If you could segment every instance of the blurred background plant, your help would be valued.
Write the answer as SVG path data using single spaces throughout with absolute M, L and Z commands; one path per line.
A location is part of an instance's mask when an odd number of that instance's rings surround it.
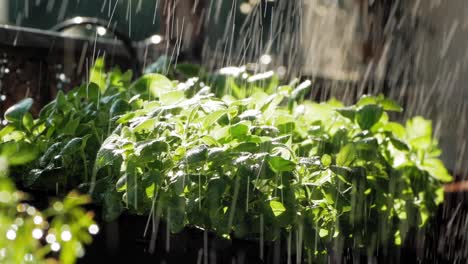
M 18 144 L 2 145 L 0 152 L 0 263 L 53 263 L 57 261 L 64 264 L 75 263 L 76 259 L 84 255 L 84 244 L 92 243 L 92 235 L 99 233 L 99 227 L 93 222 L 93 213 L 85 211 L 82 206 L 90 201 L 89 197 L 72 192 L 62 201 L 53 201 L 50 206 L 42 211 L 27 203 L 28 195 L 18 191 L 8 176 L 9 172 L 9 164 L 17 165 L 28 162 L 35 158 L 27 148 L 22 147 Z

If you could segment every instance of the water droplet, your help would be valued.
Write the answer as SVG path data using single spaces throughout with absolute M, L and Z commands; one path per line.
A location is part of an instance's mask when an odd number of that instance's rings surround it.
M 26 212 L 27 214 L 33 216 L 31 215 L 35 215 L 37 211 L 34 207 L 30 206 L 28 208 L 27 206 Z
M 70 241 L 72 237 L 72 235 L 70 231 L 68 230 L 66 230 L 62 232 L 61 235 L 61 239 L 66 242 Z
M 97 33 L 99 36 L 103 36 L 107 34 L 107 29 L 103 27 L 98 27 L 97 29 Z
M 38 215 L 34 217 L 33 221 L 36 225 L 40 225 L 43 221 L 43 218 L 40 216 Z
M 56 238 L 54 234 L 48 234 L 46 237 L 46 242 L 50 244 L 54 244 L 52 243 L 56 242 Z
M 41 239 L 43 235 L 43 231 L 41 229 L 37 228 L 35 228 L 32 232 L 32 234 L 33 238 L 37 239 Z
M 91 224 L 93 225 L 89 226 L 88 230 L 90 234 L 94 235 L 98 234 L 99 230 L 99 227 L 95 224 Z
M 6 234 L 7 239 L 10 240 L 14 240 L 16 237 L 16 231 L 12 229 L 9 229 Z
M 270 55 L 266 54 L 265 54 L 261 56 L 260 59 L 260 63 L 266 65 L 270 64 L 272 61 L 272 57 Z
M 55 252 L 59 251 L 61 247 L 60 248 L 60 244 L 56 242 L 54 242 L 53 244 L 52 242 L 51 249 L 51 250 Z
M 151 43 L 156 44 L 160 44 L 162 41 L 163 40 L 161 36 L 159 35 L 153 35 L 150 40 L 151 40 Z
M 59 211 L 63 210 L 63 204 L 60 202 L 56 202 L 53 204 L 53 208 L 57 211 Z
M 34 259 L 33 255 L 29 253 L 27 254 L 25 254 L 24 259 L 26 262 L 32 262 Z

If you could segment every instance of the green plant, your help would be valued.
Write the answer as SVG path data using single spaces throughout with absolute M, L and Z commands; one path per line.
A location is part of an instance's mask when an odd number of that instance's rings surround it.
M 77 133 L 80 129 L 64 137 L 55 135 L 54 126 L 39 131 L 40 137 L 47 135 L 47 147 L 41 148 L 42 160 L 56 142 L 65 145 L 74 144 L 87 150 L 72 152 L 81 155 L 88 177 L 79 176 L 83 170 L 74 171 L 83 190 L 89 190 L 95 201 L 104 205 L 105 219 L 117 218 L 124 208 L 138 214 L 148 214 L 154 219 L 161 218 L 167 221 L 172 232 L 179 232 L 184 226 L 193 225 L 212 230 L 223 236 L 250 237 L 269 240 L 285 238 L 295 241 L 297 251 L 304 249 L 312 256 L 325 252 L 340 239 L 347 245 L 372 251 L 388 240 L 400 245 L 410 228 L 422 228 L 444 198 L 441 183 L 451 181 L 451 177 L 439 159 L 440 151 L 432 135 L 431 122 L 419 117 L 408 120 L 405 126 L 389 120 L 388 111 L 401 112 L 401 108 L 395 102 L 381 97 L 364 96 L 356 105 L 347 107 L 335 100 L 324 103 L 314 103 L 303 99 L 312 86 L 308 81 L 280 86 L 276 77 L 269 73 L 253 76 L 238 68 L 231 68 L 227 76 L 202 74 L 201 78 L 192 78 L 183 83 L 174 82 L 159 74 L 147 74 L 132 84 L 119 82 L 118 89 L 109 88 L 97 90 L 97 94 L 104 93 L 94 105 L 104 106 L 93 110 L 93 118 L 88 118 L 89 113 L 81 111 L 79 126 L 88 127 L 88 123 L 80 120 L 93 120 L 102 114 L 107 123 L 89 121 L 98 132 Z M 80 88 L 67 95 L 60 95 L 52 105 L 58 107 L 61 101 L 73 101 L 79 98 Z M 3 135 L 28 134 L 19 124 Z M 109 113 L 116 103 L 126 106 L 115 115 Z M 49 119 L 42 115 L 39 119 L 28 123 L 40 124 Z M 33 146 L 37 145 L 36 140 L 16 140 Z M 48 105 L 42 113 L 54 113 Z M 75 112 L 68 109 L 62 111 L 64 115 Z M 99 82 L 111 83 L 108 76 Z M 119 98 L 103 103 L 104 98 Z M 64 160 L 65 167 L 73 159 Z M 35 180 L 45 176 L 40 173 Z
M 1 146 L 0 151 L 0 263 L 51 263 L 55 257 L 63 264 L 74 263 L 76 259 L 84 254 L 83 244 L 89 244 L 91 240 L 91 234 L 96 234 L 99 230 L 97 225 L 93 222 L 93 215 L 84 211 L 81 206 L 89 202 L 89 197 L 71 193 L 62 201 L 54 201 L 50 207 L 41 212 L 26 202 L 27 195 L 18 191 L 8 176 L 8 170 L 9 164 L 16 165 L 32 160 L 34 157 L 29 148 L 19 145 L 8 144 Z
M 387 111 L 403 111 L 396 103 L 382 97 L 363 97 L 355 106 L 345 107 L 335 100 L 321 104 L 303 101 L 302 97 L 311 84 L 306 82 L 297 86 L 293 85 L 276 87 L 274 92 L 265 93 L 253 85 L 237 88 L 243 93 L 236 98 L 231 96 L 217 97 L 207 91 L 189 97 L 176 87 L 159 91 L 158 101 L 143 102 L 140 110 L 122 115 L 117 122 L 119 126 L 104 143 L 97 155 L 94 171 L 97 193 L 110 193 L 119 200 L 121 194 L 126 207 L 135 212 L 146 213 L 167 220 L 172 231 L 177 232 L 187 225 L 194 225 L 213 230 L 222 236 L 254 237 L 272 240 L 293 235 L 312 254 L 323 252 L 338 238 L 349 240 L 348 245 L 373 249 L 390 240 L 399 245 L 410 228 L 423 227 L 430 215 L 443 200 L 442 182 L 450 181 L 451 177 L 438 157 L 440 152 L 432 136 L 431 123 L 419 117 L 409 120 L 405 127 L 389 120 Z M 116 187 L 106 188 L 115 181 Z
M 16 181 L 21 182 L 23 186 L 32 188 L 66 192 L 82 183 L 90 180 L 89 172 L 92 167 L 96 152 L 108 133 L 114 129 L 112 119 L 132 108 L 127 100 L 132 96 L 127 90 L 132 76 L 131 72 L 122 73 L 117 69 L 107 73 L 103 72 L 103 60 L 98 60 L 95 66 L 91 71 L 91 83 L 82 85 L 65 94 L 59 90 L 57 98 L 42 109 L 37 119 L 33 119 L 32 115 L 28 112 L 32 105 L 32 99 L 26 98 L 8 110 L 4 115 L 9 124 L 0 131 L 2 144 L 22 144 L 23 148 L 27 147 L 32 155 L 38 152 L 40 159 L 12 171 Z

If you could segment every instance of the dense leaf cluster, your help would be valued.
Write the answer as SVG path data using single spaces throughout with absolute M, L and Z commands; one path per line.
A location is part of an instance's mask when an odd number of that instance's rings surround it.
M 451 177 L 439 159 L 440 151 L 433 137 L 431 122 L 419 117 L 409 120 L 405 126 L 390 120 L 387 111 L 401 112 L 402 108 L 392 101 L 381 97 L 364 96 L 356 105 L 346 107 L 335 99 L 322 104 L 302 100 L 312 86 L 309 81 L 280 86 L 272 74 L 250 75 L 238 67 L 221 71 L 228 76 L 214 75 L 191 78 L 182 84 L 158 74 L 148 74 L 131 84 L 129 75 L 117 71 L 99 75 L 95 84 L 84 85 L 65 95 L 60 93 L 55 101 L 43 109 L 39 118 L 34 121 L 27 112 L 31 102 L 25 99 L 6 114 L 9 125 L 0 132 L 3 144 L 26 144 L 43 156 L 28 166 L 29 172 L 22 183 L 32 186 L 38 185 L 54 188 L 58 185 L 84 188 L 92 193 L 95 201 L 104 204 L 106 219 L 117 218 L 124 208 L 139 214 L 148 214 L 153 218 L 167 221 L 173 233 L 188 225 L 197 226 L 214 231 L 220 235 L 272 240 L 293 237 L 297 248 L 303 248 L 313 254 L 324 252 L 339 239 L 356 247 L 374 248 L 390 240 L 399 245 L 410 228 L 423 227 L 443 198 L 441 183 L 450 181 Z

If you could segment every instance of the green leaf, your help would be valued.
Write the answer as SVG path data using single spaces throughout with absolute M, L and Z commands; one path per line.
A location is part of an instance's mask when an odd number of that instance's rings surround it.
M 181 101 L 181 100 L 185 99 L 185 95 L 184 91 L 180 90 L 176 90 L 178 91 L 172 91 L 165 93 L 160 94 L 160 102 L 164 105 L 171 105 Z
M 233 152 L 247 152 L 254 153 L 258 151 L 259 149 L 259 145 L 253 142 L 244 142 L 239 144 L 233 148 L 232 149 Z
M 232 126 L 231 126 L 229 130 L 232 137 L 235 138 L 242 138 L 247 135 L 247 134 L 249 131 L 249 126 L 245 123 L 239 123 Z
M 324 154 L 321 159 L 321 161 L 323 165 L 323 166 L 327 167 L 331 165 L 332 163 L 332 157 L 330 155 L 326 154 Z
M 339 108 L 341 109 L 336 109 L 337 112 L 344 117 L 350 119 L 352 121 L 354 121 L 356 113 L 356 110 L 353 108 Z
M 57 109 L 65 113 L 69 111 L 71 107 L 67 100 L 67 99 L 62 90 L 59 90 L 57 94 L 56 101 L 56 105 Z
M 1 143 L 4 139 L 4 137 L 11 133 L 15 131 L 15 127 L 11 125 L 7 125 L 7 126 L 1 129 L 0 132 L 0 141 Z
M 9 164 L 13 166 L 26 164 L 36 159 L 38 155 L 38 151 L 35 145 L 23 142 L 18 142 L 10 141 L 0 145 L 0 151 L 1 155 L 7 158 Z
M 337 155 L 336 162 L 337 165 L 340 166 L 349 167 L 357 157 L 357 152 L 355 147 L 354 144 L 350 143 L 351 144 L 347 144 L 344 148 L 343 147 Z
M 384 99 L 379 102 L 380 104 L 383 108 L 386 111 L 403 112 L 403 108 L 396 102 L 392 100 L 388 99 Z
M 430 175 L 436 179 L 440 180 L 442 182 L 449 182 L 453 181 L 453 177 L 448 173 L 448 171 L 441 160 L 433 158 L 424 160 L 422 165 L 422 169 L 426 170 Z
M 423 118 L 423 117 L 418 116 L 411 119 L 407 121 L 406 125 L 406 129 L 408 138 L 412 139 L 424 137 L 432 137 L 432 122 Z
M 174 90 L 174 87 L 172 82 L 164 76 L 159 74 L 146 74 L 131 85 L 130 89 L 140 93 L 147 93 L 154 97 L 159 98 L 163 95 Z
M 110 116 L 113 117 L 123 114 L 129 111 L 130 111 L 131 108 L 127 101 L 126 101 L 122 99 L 117 99 L 119 100 L 114 101 L 110 109 Z
M 268 162 L 272 170 L 278 173 L 279 172 L 288 172 L 292 171 L 296 168 L 296 164 L 293 162 L 289 160 L 287 160 L 279 156 L 270 156 L 268 160 Z
M 205 145 L 200 145 L 186 152 L 185 161 L 189 164 L 204 161 L 207 159 L 208 149 L 209 148 Z
M 94 83 L 100 88 L 100 92 L 103 93 L 106 91 L 106 78 L 107 80 L 106 74 L 107 76 L 105 69 L 105 62 L 103 58 L 97 58 L 93 66 L 90 70 L 90 78 L 89 83 Z
M 60 142 L 56 142 L 50 146 L 40 158 L 39 161 L 40 166 L 44 167 L 49 163 L 51 162 L 54 157 L 55 156 L 59 153 L 60 153 L 64 144 L 65 143 Z
M 366 105 L 359 108 L 358 109 L 356 115 L 356 120 L 359 125 L 363 130 L 367 130 L 369 129 L 375 124 L 379 121 L 383 114 L 383 108 L 377 105 Z
M 362 96 L 356 105 L 358 106 L 373 105 L 377 104 L 378 102 L 377 98 L 373 96 L 365 95 L 363 96 Z
M 80 124 L 80 119 L 78 116 L 77 118 L 69 120 L 66 125 L 62 128 L 60 129 L 60 133 L 64 135 L 66 135 L 73 136 L 76 132 L 76 131 Z
M 111 135 L 110 137 L 106 139 L 97 153 L 96 157 L 95 166 L 95 172 L 104 167 L 111 165 L 120 155 L 116 153 L 116 150 L 118 150 L 118 146 L 116 145 L 116 141 L 120 138 L 116 135 Z
M 84 84 L 79 88 L 78 93 L 77 95 L 80 97 L 85 98 L 91 102 L 93 102 L 97 103 L 99 99 L 100 91 L 100 89 L 98 85 L 94 83 L 90 83 L 88 84 Z
M 337 175 L 338 178 L 345 183 L 350 184 L 349 180 L 351 175 L 353 173 L 351 169 L 347 167 L 335 166 L 334 165 L 330 167 L 330 170 Z
M 274 200 L 271 200 L 269 204 L 271 209 L 272 209 L 274 216 L 277 217 L 283 214 L 286 210 L 286 209 L 282 203 L 278 201 Z
M 383 130 L 391 132 L 398 138 L 400 139 L 404 139 L 406 136 L 406 131 L 405 127 L 398 123 L 393 122 L 389 122 L 383 126 Z
M 325 229 L 321 228 L 319 231 L 319 236 L 322 238 L 328 236 L 329 232 L 327 229 Z
M 394 241 L 395 245 L 400 246 L 402 243 L 400 232 L 399 230 L 395 233 L 394 237 Z
M 409 146 L 403 141 L 397 138 L 392 136 L 391 138 L 390 136 L 390 140 L 393 146 L 397 149 L 403 151 L 409 151 Z
M 29 98 L 25 98 L 19 102 L 8 109 L 6 111 L 4 117 L 8 122 L 12 123 L 17 125 L 22 123 L 23 119 L 23 118 L 27 112 L 31 109 L 33 103 L 33 99 Z
M 299 85 L 298 86 L 297 88 L 293 90 L 291 94 L 291 98 L 296 101 L 301 101 L 306 95 L 306 94 L 310 92 L 310 89 L 312 85 L 312 82 L 309 80 L 307 80 L 305 81 Z
M 408 141 L 413 148 L 418 149 L 422 149 L 424 150 L 430 148 L 432 145 L 432 122 L 421 117 L 415 117 L 415 118 L 408 120 L 406 124 L 406 133 Z
M 31 113 L 28 112 L 24 115 L 23 119 L 23 123 L 24 129 L 25 127 L 28 131 L 32 131 L 30 130 L 32 129 L 34 125 L 34 121 L 33 117 Z
M 202 118 L 201 120 L 205 129 L 206 129 L 213 126 L 220 118 L 229 112 L 228 110 L 218 110 Z
M 61 152 L 62 155 L 68 155 L 79 154 L 77 153 L 81 150 L 83 142 L 82 138 L 73 138 L 64 146 Z
M 160 140 L 151 140 L 153 141 L 146 142 L 136 147 L 136 151 L 137 155 L 139 155 L 142 162 L 146 162 L 151 161 L 156 159 L 163 153 L 167 153 L 169 150 L 169 145 L 167 142 Z
M 444 199 L 444 189 L 442 186 L 438 188 L 435 192 L 436 195 L 435 196 L 434 201 L 436 205 L 439 205 L 443 203 Z
M 137 168 L 137 164 L 131 160 L 126 164 L 126 172 L 125 170 L 126 178 L 126 202 L 130 209 L 133 209 L 138 211 L 141 206 L 140 197 L 142 194 L 142 186 L 143 188 L 141 181 L 139 181 L 138 177 Z
M 193 64 L 185 63 L 181 63 L 176 65 L 176 71 L 190 78 L 191 77 L 198 77 L 201 70 L 200 66 Z

